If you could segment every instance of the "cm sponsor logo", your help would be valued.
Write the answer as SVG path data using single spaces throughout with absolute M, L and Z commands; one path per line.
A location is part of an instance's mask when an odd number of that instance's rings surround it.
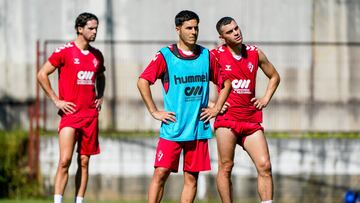
M 94 74 L 94 72 L 92 71 L 79 71 L 77 75 L 78 79 L 83 80 L 91 80 Z
M 95 73 L 92 71 L 79 71 L 77 74 L 77 84 L 80 85 L 94 85 L 93 78 Z
M 190 87 L 186 87 L 184 91 L 185 95 L 188 96 L 198 96 L 202 95 L 203 91 L 203 87 L 201 86 L 194 86 Z
M 233 89 L 240 89 L 238 88 L 244 89 L 249 87 L 250 81 L 249 79 L 245 80 L 246 79 L 242 80 L 242 79 L 239 80 L 236 79 L 232 81 L 232 85 Z
M 232 85 L 233 91 L 234 92 L 238 94 L 252 94 L 251 90 L 249 88 L 251 80 L 247 79 L 242 79 L 238 80 L 236 79 L 232 81 Z

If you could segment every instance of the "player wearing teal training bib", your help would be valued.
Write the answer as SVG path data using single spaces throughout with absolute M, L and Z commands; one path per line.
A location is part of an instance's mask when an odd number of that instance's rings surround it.
M 208 147 L 208 139 L 212 137 L 209 120 L 217 115 L 222 107 L 231 89 L 231 85 L 230 81 L 223 78 L 219 79 L 219 66 L 214 56 L 210 55 L 208 50 L 196 44 L 198 33 L 198 28 L 199 18 L 194 12 L 188 11 L 181 11 L 175 18 L 176 30 L 179 36 L 179 40 L 177 44 L 171 45 L 160 50 L 141 75 L 137 84 L 144 102 L 149 111 L 154 118 L 161 121 L 160 136 L 156 151 L 153 177 L 149 187 L 148 196 L 148 202 L 161 202 L 164 191 L 165 183 L 171 172 L 177 172 L 179 163 L 180 154 L 183 150 L 184 156 L 184 164 L 183 168 L 184 174 L 184 184 L 181 196 L 181 202 L 193 202 L 197 191 L 197 180 L 200 171 L 210 170 L 210 161 Z M 155 104 L 151 94 L 150 85 L 154 84 L 157 79 L 162 79 L 163 88 L 164 110 L 159 110 Z M 219 85 L 224 88 L 220 91 L 218 99 L 214 107 L 208 109 L 209 85 L 209 81 L 213 81 L 216 85 L 219 81 L 226 81 Z
M 174 112 L 176 116 L 176 122 L 163 123 L 160 129 L 160 137 L 168 140 L 177 141 L 188 141 L 193 140 L 208 139 L 212 137 L 211 127 L 210 127 L 209 122 L 205 122 L 199 119 L 201 113 L 201 109 L 208 107 L 209 87 L 210 67 L 209 50 L 200 46 L 195 47 L 198 54 L 193 57 L 187 58 L 182 57 L 178 52 L 177 46 L 173 45 L 174 49 L 172 52 L 168 46 L 164 48 L 160 51 L 166 62 L 169 87 L 167 91 L 163 88 L 164 106 L 166 111 Z

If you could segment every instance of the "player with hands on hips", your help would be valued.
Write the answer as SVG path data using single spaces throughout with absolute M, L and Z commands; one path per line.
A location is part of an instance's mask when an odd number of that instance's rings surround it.
M 268 105 L 280 82 L 280 77 L 273 64 L 267 58 L 263 52 L 255 46 L 243 44 L 243 37 L 240 28 L 234 19 L 230 17 L 223 17 L 217 22 L 216 29 L 224 43 L 210 52 L 217 58 L 223 72 L 231 80 L 232 90 L 225 104 L 221 109 L 221 113 L 217 117 L 214 124 L 217 142 L 218 154 L 218 172 L 216 180 L 218 189 L 222 202 L 227 203 L 233 202 L 231 175 L 234 164 L 235 149 L 237 144 L 243 147 L 253 161 L 258 173 L 257 184 L 258 192 L 262 203 L 272 203 L 273 199 L 273 183 L 270 158 L 267 141 L 264 135 L 264 130 L 261 125 L 262 121 L 262 109 Z M 256 77 L 259 67 L 269 80 L 264 96 L 260 98 L 255 98 Z
M 56 107 L 61 118 L 58 129 L 58 134 L 60 155 L 55 179 L 54 192 L 54 203 L 61 203 L 62 199 L 69 175 L 68 171 L 71 163 L 76 142 L 78 145 L 78 155 L 77 159 L 78 167 L 75 177 L 75 203 L 82 203 L 85 193 L 87 187 L 90 156 L 101 153 L 98 138 L 98 117 L 103 101 L 103 96 L 105 87 L 104 62 L 102 53 L 97 49 L 91 46 L 90 43 L 95 41 L 99 22 L 97 17 L 93 14 L 89 13 L 82 13 L 75 19 L 75 28 L 77 35 L 75 41 L 70 42 L 55 50 L 48 60 L 38 72 L 37 77 L 39 83 L 48 97 L 52 100 Z M 51 85 L 49 77 L 55 70 L 58 70 L 58 95 L 56 94 Z
M 158 142 L 156 151 L 153 176 L 149 187 L 148 196 L 148 203 L 155 203 L 161 202 L 163 195 L 166 181 L 171 172 L 178 172 L 180 154 L 183 150 L 183 159 L 184 183 L 180 202 L 193 202 L 196 196 L 198 176 L 200 172 L 210 170 L 210 161 L 208 147 L 208 139 L 212 139 L 212 131 L 209 120 L 217 116 L 227 97 L 231 89 L 231 82 L 223 76 L 220 71 L 219 65 L 214 57 L 210 53 L 208 49 L 196 44 L 199 30 L 199 18 L 197 14 L 191 11 L 185 10 L 178 13 L 175 18 L 175 23 L 176 31 L 179 37 L 178 42 L 162 48 L 140 76 L 137 85 L 143 100 L 148 110 L 154 118 L 162 122 L 160 129 L 160 137 Z M 164 110 L 159 110 L 155 104 L 151 94 L 150 85 L 154 84 L 157 79 L 161 79 L 164 104 Z M 208 107 L 209 93 L 209 80 L 221 87 L 217 101 L 212 107 Z

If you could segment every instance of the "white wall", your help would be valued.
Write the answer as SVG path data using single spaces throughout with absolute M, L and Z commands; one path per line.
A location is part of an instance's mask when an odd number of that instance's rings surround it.
M 357 157 L 360 149 L 360 140 L 354 139 L 268 139 L 274 182 L 275 199 L 280 202 L 321 202 L 325 198 L 331 198 L 326 202 L 340 202 L 345 188 L 355 190 L 359 189 L 360 162 Z M 90 177 L 87 198 L 104 199 L 139 198 L 145 199 L 150 179 L 153 173 L 153 167 L 157 138 L 124 138 L 122 139 L 100 139 L 101 153 L 91 157 L 89 169 Z M 247 198 L 257 199 L 256 182 L 256 170 L 249 156 L 238 145 L 235 155 L 235 163 L 232 175 L 234 194 L 235 199 L 239 198 L 243 201 Z M 40 149 L 41 177 L 51 196 L 59 154 L 58 149 L 57 138 L 42 138 Z M 198 198 L 217 198 L 215 178 L 217 173 L 217 158 L 216 140 L 212 139 L 209 143 L 210 156 L 212 170 L 201 174 L 199 178 Z M 177 199 L 182 186 L 182 158 L 179 167 L 179 174 L 172 173 L 166 185 L 166 197 Z M 70 177 L 66 195 L 72 196 L 73 184 L 73 177 L 77 168 L 76 159 L 77 154 L 75 152 L 70 170 Z M 318 195 L 320 190 L 322 195 Z
M 200 34 L 199 41 L 212 41 L 211 48 L 219 41 L 215 29 L 215 24 L 220 17 L 231 16 L 235 18 L 242 29 L 245 41 L 253 42 L 263 50 L 281 74 L 282 81 L 269 107 L 265 112 L 265 125 L 267 129 L 278 131 L 313 131 L 360 131 L 360 120 L 357 108 L 360 100 L 360 76 L 359 72 L 360 34 L 358 23 L 360 19 L 360 2 L 352 0 L 318 0 L 289 1 L 236 0 L 214 1 L 216 0 L 178 1 L 156 0 L 152 1 L 138 0 L 106 0 L 102 1 L 90 0 L 1 0 L 0 5 L 0 40 L 4 43 L 0 47 L 0 88 L 0 101 L 11 100 L 24 101 L 35 97 L 35 43 L 38 39 L 42 42 L 51 39 L 58 39 L 68 41 L 75 39 L 74 21 L 78 14 L 84 11 L 93 12 L 99 17 L 100 25 L 97 41 L 108 40 L 112 36 L 114 40 L 163 40 L 171 42 L 178 40 L 174 28 L 174 17 L 182 8 L 196 11 L 200 17 Z M 102 128 L 114 128 L 118 130 L 156 130 L 158 126 L 157 122 L 153 121 L 142 104 L 135 84 L 138 76 L 156 52 L 165 44 L 129 45 L 115 45 L 116 60 L 112 61 L 109 47 L 94 43 L 104 52 L 107 68 L 106 76 L 108 80 L 106 92 L 106 105 L 101 116 Z M 21 126 L 28 127 L 27 112 L 14 108 L 8 108 L 0 105 L 4 112 L 0 117 L 0 128 L 4 128 L 12 123 L 17 123 Z M 58 119 L 54 105 L 48 103 L 47 128 L 56 129 Z M 110 13 L 106 5 L 112 2 L 113 22 L 113 35 L 109 34 L 107 15 Z M 259 74 L 257 94 L 263 95 L 267 81 L 265 77 Z M 161 105 L 161 91 L 155 91 L 155 97 Z M 114 110 L 109 104 L 114 95 L 117 103 Z M 48 46 L 47 55 L 58 46 L 54 44 Z M 111 116 L 113 111 L 117 115 L 116 122 Z M 311 42 L 325 42 L 325 44 L 312 45 Z M 266 44 L 266 42 L 278 42 L 278 44 Z M 113 70 L 117 70 L 113 80 Z M 144 120 L 143 124 L 139 125 L 139 120 Z M 290 42 L 294 44 L 282 44 L 283 42 Z

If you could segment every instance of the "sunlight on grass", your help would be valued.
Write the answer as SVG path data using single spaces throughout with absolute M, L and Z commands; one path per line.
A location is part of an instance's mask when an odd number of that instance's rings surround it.
M 33 200 L 1 200 L 0 198 L 0 203 L 51 203 L 53 202 L 52 199 L 40 200 L 41 199 Z M 101 201 L 89 200 L 84 201 L 87 203 L 146 203 L 146 200 L 140 201 L 142 200 L 134 201 L 123 201 L 119 200 L 115 201 Z M 205 201 L 196 200 L 195 203 L 214 203 L 218 202 L 214 200 L 215 201 L 203 200 Z M 174 201 L 161 201 L 164 203 L 176 203 L 180 201 L 178 201 L 172 200 Z M 74 203 L 72 202 L 74 201 L 66 199 L 68 200 L 63 201 L 63 203 Z M 254 202 L 242 202 L 245 203 L 256 203 Z

